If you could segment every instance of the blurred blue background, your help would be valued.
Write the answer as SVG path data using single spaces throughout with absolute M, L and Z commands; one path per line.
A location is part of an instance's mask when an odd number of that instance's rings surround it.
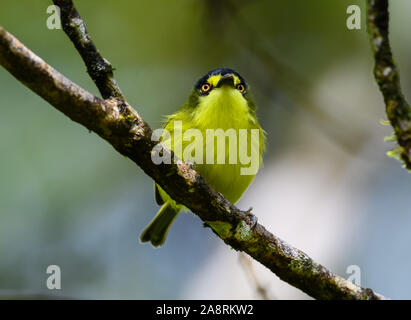
M 268 145 L 264 167 L 238 205 L 244 209 L 252 206 L 261 223 L 277 235 L 344 277 L 349 265 L 359 265 L 361 272 L 361 284 L 392 298 L 411 299 L 411 255 L 408 250 L 411 239 L 411 178 L 399 162 L 384 155 L 394 144 L 383 141 L 393 130 L 379 123 L 385 116 L 383 101 L 372 75 L 373 62 L 365 22 L 365 1 L 285 1 L 182 0 L 178 1 L 87 0 L 75 2 L 99 51 L 116 67 L 115 76 L 129 102 L 154 129 L 160 126 L 162 116 L 173 112 L 184 103 L 195 81 L 209 70 L 219 67 L 232 67 L 248 80 L 259 107 L 258 114 L 262 127 L 268 132 Z M 192 214 L 181 214 L 172 226 L 165 245 L 158 249 L 138 242 L 138 235 L 158 210 L 153 197 L 153 183 L 135 164 L 120 155 L 107 143 L 60 113 L 0 68 L 0 297 L 38 294 L 85 299 L 251 299 L 259 297 L 237 253 L 226 246 Z M 79 56 L 62 30 L 50 30 L 46 27 L 48 0 L 3 0 L 0 11 L 0 24 L 51 65 L 81 86 L 98 95 Z M 409 29 L 410 0 L 390 1 L 392 46 L 406 96 L 410 98 L 411 72 Z M 257 262 L 253 262 L 254 271 L 272 299 L 309 299 L 305 294 L 281 281 Z M 61 267 L 63 288 L 57 292 L 46 289 L 46 267 L 53 264 Z M 354 2 L 362 8 L 361 30 L 348 30 L 346 26 L 346 7 Z

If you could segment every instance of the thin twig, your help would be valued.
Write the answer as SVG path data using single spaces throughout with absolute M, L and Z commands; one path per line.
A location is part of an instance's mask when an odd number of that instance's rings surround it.
M 100 53 L 89 36 L 86 26 L 73 4 L 72 0 L 53 0 L 54 4 L 60 8 L 61 20 L 63 29 L 72 41 L 87 67 L 87 71 L 99 90 L 104 99 L 113 98 L 118 98 L 124 101 L 126 101 L 119 87 L 113 77 L 113 68 L 109 61 L 102 57 Z
M 243 268 L 251 283 L 255 289 L 256 293 L 264 300 L 272 300 L 269 296 L 266 289 L 260 282 L 256 274 L 252 264 L 252 260 L 246 255 L 243 253 L 239 253 L 239 260 Z
M 399 72 L 394 62 L 389 40 L 389 23 L 388 0 L 367 0 L 367 15 L 368 31 L 375 60 L 374 74 L 376 81 L 383 96 L 386 107 L 386 114 L 394 130 L 399 146 L 396 151 L 398 151 L 398 157 L 402 159 L 407 169 L 411 170 L 411 109 L 409 105 L 406 101 L 402 92 L 400 83 Z
M 245 252 L 264 265 L 282 279 L 317 299 L 381 299 L 385 298 L 369 289 L 361 288 L 333 273 L 314 261 L 303 252 L 291 246 L 269 232 L 260 223 L 251 229 L 253 222 L 248 214 L 234 206 L 219 193 L 212 189 L 199 174 L 181 160 L 176 163 L 155 165 L 151 158 L 155 142 L 151 140 L 151 129 L 130 105 L 117 99 L 101 100 L 82 89 L 56 71 L 33 53 L 0 26 L 0 64 L 20 81 L 70 118 L 92 130 L 110 143 L 118 152 L 129 158 L 139 166 L 174 199 L 187 207 L 198 216 L 226 243 L 237 250 Z M 173 155 L 172 151 L 166 150 L 164 152 Z

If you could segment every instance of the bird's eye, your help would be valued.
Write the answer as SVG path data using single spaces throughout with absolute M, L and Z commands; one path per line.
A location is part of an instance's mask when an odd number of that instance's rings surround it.
M 201 87 L 202 92 L 206 93 L 206 92 L 210 91 L 211 87 L 211 85 L 210 85 L 206 83 L 207 84 L 203 84 Z
M 238 84 L 236 88 L 237 88 L 237 91 L 238 89 L 240 93 L 244 93 L 245 89 L 245 86 L 242 84 Z

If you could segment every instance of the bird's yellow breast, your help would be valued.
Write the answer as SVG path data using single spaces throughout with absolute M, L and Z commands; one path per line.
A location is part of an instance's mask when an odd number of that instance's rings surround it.
M 247 102 L 239 91 L 227 86 L 223 86 L 222 88 L 215 89 L 208 95 L 199 98 L 199 105 L 194 111 L 192 117 L 193 125 L 198 128 L 204 128 L 214 129 L 221 128 L 225 130 L 231 128 L 237 129 L 242 128 L 249 128 L 250 122 L 255 124 L 255 119 L 251 116 Z
M 229 146 L 229 138 L 225 140 L 224 164 L 217 164 L 216 160 L 218 157 L 216 145 L 214 144 L 215 155 L 214 156 L 214 164 L 206 163 L 206 156 L 207 149 L 210 149 L 210 141 L 207 141 L 206 136 L 209 129 L 235 130 L 238 138 L 239 129 L 245 129 L 249 131 L 252 129 L 256 129 L 260 130 L 260 137 L 256 143 L 252 144 L 249 134 L 247 138 L 247 149 L 249 154 L 251 151 L 258 152 L 260 162 L 262 153 L 264 146 L 264 134 L 250 110 L 247 102 L 239 91 L 229 86 L 225 86 L 212 90 L 208 95 L 199 97 L 199 102 L 197 107 L 193 110 L 183 110 L 173 115 L 169 120 L 165 128 L 170 134 L 169 139 L 162 141 L 167 147 L 176 152 L 174 141 L 182 141 L 182 150 L 191 143 L 200 143 L 204 155 L 202 164 L 195 163 L 195 168 L 207 181 L 212 187 L 221 193 L 229 200 L 234 203 L 238 200 L 254 178 L 254 175 L 242 175 L 240 170 L 242 166 L 238 157 L 236 163 L 230 163 Z M 194 140 L 188 141 L 184 141 L 181 136 L 189 129 L 198 129 L 204 138 L 199 142 Z M 177 132 L 174 126 L 176 121 L 181 121 L 182 126 L 182 130 Z M 179 153 L 181 149 L 176 154 L 179 158 L 183 158 L 183 154 Z M 237 143 L 242 142 L 237 140 Z

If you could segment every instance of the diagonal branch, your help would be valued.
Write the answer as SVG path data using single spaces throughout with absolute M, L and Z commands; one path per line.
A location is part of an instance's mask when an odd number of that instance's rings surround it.
M 74 6 L 72 0 L 53 0 L 54 4 L 60 8 L 61 19 L 63 29 L 72 41 L 87 67 L 87 71 L 101 93 L 103 98 L 118 98 L 124 101 L 125 99 L 119 87 L 113 77 L 113 68 L 109 61 L 102 57 L 102 56 L 90 38 L 84 22 Z
M 396 150 L 407 169 L 411 170 L 411 109 L 402 92 L 400 83 L 399 72 L 394 62 L 389 40 L 389 23 L 388 0 L 367 0 L 367 26 L 375 61 L 374 73 L 375 79 L 383 96 L 386 107 L 386 114 L 394 130 L 396 139 L 398 142 L 399 146 Z
M 255 228 L 251 228 L 252 222 L 248 215 L 233 205 L 219 193 L 212 189 L 198 173 L 180 160 L 176 163 L 155 165 L 151 159 L 152 152 L 155 142 L 151 140 L 152 131 L 148 125 L 129 104 L 121 99 L 99 99 L 78 86 L 55 70 L 27 48 L 0 26 L 0 64 L 22 83 L 72 119 L 90 129 L 109 142 L 118 152 L 129 158 L 139 166 L 174 199 L 189 208 L 197 215 L 226 243 L 237 250 L 245 252 L 264 265 L 282 279 L 317 299 L 383 299 L 384 297 L 368 289 L 357 286 L 328 270 L 301 251 L 291 246 L 269 232 L 258 223 Z M 85 60 L 87 65 L 93 60 Z M 103 84 L 102 92 L 107 92 Z M 107 96 L 113 97 L 110 91 Z M 79 22 L 77 27 L 85 23 Z M 76 19 L 80 19 L 77 14 Z

